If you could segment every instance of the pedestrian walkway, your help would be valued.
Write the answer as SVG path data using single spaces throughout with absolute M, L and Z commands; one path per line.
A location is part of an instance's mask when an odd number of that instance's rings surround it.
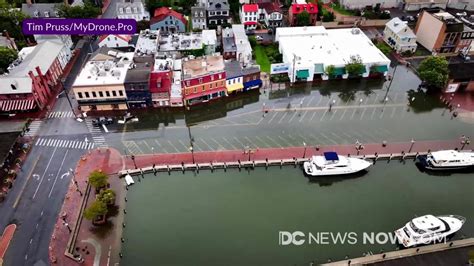
M 29 131 L 24 135 L 28 137 L 33 137 L 37 135 L 40 128 L 42 124 L 42 121 L 40 120 L 35 120 L 31 122 L 28 128 L 29 128 Z
M 86 119 L 86 125 L 89 131 L 92 136 L 93 141 L 96 145 L 96 147 L 103 148 L 108 148 L 108 146 L 100 128 L 101 127 L 96 126 L 92 124 L 92 120 L 88 119 Z
M 15 225 L 17 224 L 11 224 L 7 226 L 6 226 L 4 230 L 2 235 L 0 235 L 0 265 L 2 265 L 2 261 L 12 239 L 17 226 Z
M 71 111 L 60 111 L 56 112 L 52 112 L 48 114 L 48 118 L 71 118 L 75 117 L 75 114 Z
M 95 144 L 90 142 L 73 140 L 56 139 L 50 138 L 38 138 L 36 142 L 35 143 L 36 146 L 45 146 L 62 148 L 75 149 L 79 149 L 90 150 L 94 148 Z

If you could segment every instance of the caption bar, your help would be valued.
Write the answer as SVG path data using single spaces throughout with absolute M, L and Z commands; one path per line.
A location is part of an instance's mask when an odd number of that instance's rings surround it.
M 22 23 L 22 30 L 25 35 L 33 35 L 37 34 L 48 35 L 60 34 L 77 35 L 91 35 L 114 34 L 136 34 L 136 21 L 133 19 L 53 19 L 25 19 Z

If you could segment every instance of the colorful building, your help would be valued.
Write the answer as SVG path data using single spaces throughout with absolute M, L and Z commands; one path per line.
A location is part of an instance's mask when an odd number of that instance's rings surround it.
M 48 107 L 48 102 L 53 95 L 54 89 L 59 83 L 62 77 L 63 71 L 71 57 L 71 51 L 63 43 L 54 41 L 46 41 L 33 47 L 28 47 L 21 50 L 19 54 L 19 58 L 8 68 L 9 73 L 5 75 L 0 76 L 0 113 L 15 113 L 41 110 Z
M 123 47 L 127 47 L 131 45 L 130 43 L 132 39 L 131 35 L 111 34 L 107 34 L 105 35 L 101 35 L 99 38 L 98 46 L 101 47 L 107 47 L 114 48 Z
M 167 59 L 156 59 L 152 72 L 150 75 L 150 91 L 152 96 L 153 107 L 165 107 L 170 106 L 170 94 L 172 79 L 173 64 L 173 60 L 169 58 Z
M 155 10 L 154 15 L 150 22 L 150 30 L 159 30 L 163 33 L 164 32 L 176 33 L 177 32 L 185 32 L 186 30 L 187 21 L 183 15 L 167 7 L 162 7 Z
M 243 83 L 243 77 L 242 68 L 239 62 L 237 61 L 226 61 L 225 63 L 226 79 L 226 85 L 227 93 L 228 95 L 234 93 L 243 91 L 244 86 Z
M 208 56 L 182 61 L 182 78 L 183 98 L 184 104 L 188 106 L 199 103 L 208 101 L 222 97 L 226 95 L 226 75 L 223 57 L 219 55 L 214 56 Z
M 257 24 L 259 16 L 258 14 L 259 10 L 259 6 L 256 4 L 243 4 L 240 10 L 240 18 L 241 22 L 244 26 L 246 31 L 249 31 L 254 30 L 257 28 Z
M 283 24 L 283 14 L 281 8 L 279 4 L 275 2 L 265 2 L 265 0 L 261 0 L 258 4 L 259 10 L 259 21 L 264 24 L 268 27 L 274 29 L 277 27 L 281 27 Z
M 317 18 L 318 10 L 317 4 L 313 3 L 308 3 L 304 0 L 296 0 L 291 6 L 289 10 L 289 21 L 291 26 L 295 26 L 298 25 L 297 17 L 300 13 L 304 12 L 308 13 L 310 18 L 309 23 L 311 25 L 315 25 L 316 23 Z
M 127 103 L 129 108 L 143 108 L 152 106 L 152 99 L 150 90 L 149 85 L 149 81 L 154 61 L 154 56 L 136 56 L 133 58 L 133 62 L 128 70 L 124 81 L 124 85 L 127 97 Z
M 244 89 L 242 90 L 246 91 L 260 88 L 262 85 L 262 81 L 260 75 L 260 67 L 257 65 L 253 66 L 246 67 L 242 69 L 243 79 L 243 83 Z

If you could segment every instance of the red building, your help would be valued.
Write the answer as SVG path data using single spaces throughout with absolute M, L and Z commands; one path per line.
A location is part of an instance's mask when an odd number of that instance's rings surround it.
M 46 41 L 34 47 L 29 47 L 22 50 L 19 54 L 19 59 L 15 63 L 11 65 L 8 74 L 0 77 L 0 113 L 12 113 L 34 111 L 41 110 L 47 107 L 48 102 L 52 95 L 52 91 L 55 85 L 59 82 L 65 67 L 71 56 L 70 50 L 63 43 L 55 41 Z
M 185 105 L 191 105 L 212 100 L 226 95 L 226 75 L 223 57 L 219 55 L 220 56 L 209 56 L 188 60 L 183 62 L 182 67 L 183 74 L 182 81 L 182 88 L 183 100 Z
M 312 26 L 316 25 L 318 10 L 317 4 L 315 3 L 308 3 L 304 0 L 296 0 L 292 5 L 289 10 L 289 21 L 291 26 L 295 26 L 298 25 L 297 17 L 299 13 L 306 12 L 309 14 L 310 20 L 309 24 Z
M 170 106 L 170 98 L 172 78 L 172 66 L 167 63 L 172 61 L 160 60 L 167 62 L 164 64 L 158 60 L 154 62 L 155 64 L 154 70 L 150 74 L 150 85 L 149 85 L 153 106 L 154 107 L 163 107 Z

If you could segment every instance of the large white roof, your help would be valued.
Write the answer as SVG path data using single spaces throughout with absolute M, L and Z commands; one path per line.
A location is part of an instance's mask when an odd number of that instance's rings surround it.
M 280 46 L 280 51 L 284 57 L 284 62 L 292 62 L 294 55 L 298 58 L 299 67 L 311 67 L 315 64 L 333 65 L 340 68 L 350 62 L 351 56 L 360 56 L 364 64 L 389 64 L 390 60 L 383 54 L 361 30 L 357 28 L 347 29 L 334 29 L 328 30 L 321 26 L 314 26 L 310 27 L 276 28 L 276 41 L 278 41 Z

